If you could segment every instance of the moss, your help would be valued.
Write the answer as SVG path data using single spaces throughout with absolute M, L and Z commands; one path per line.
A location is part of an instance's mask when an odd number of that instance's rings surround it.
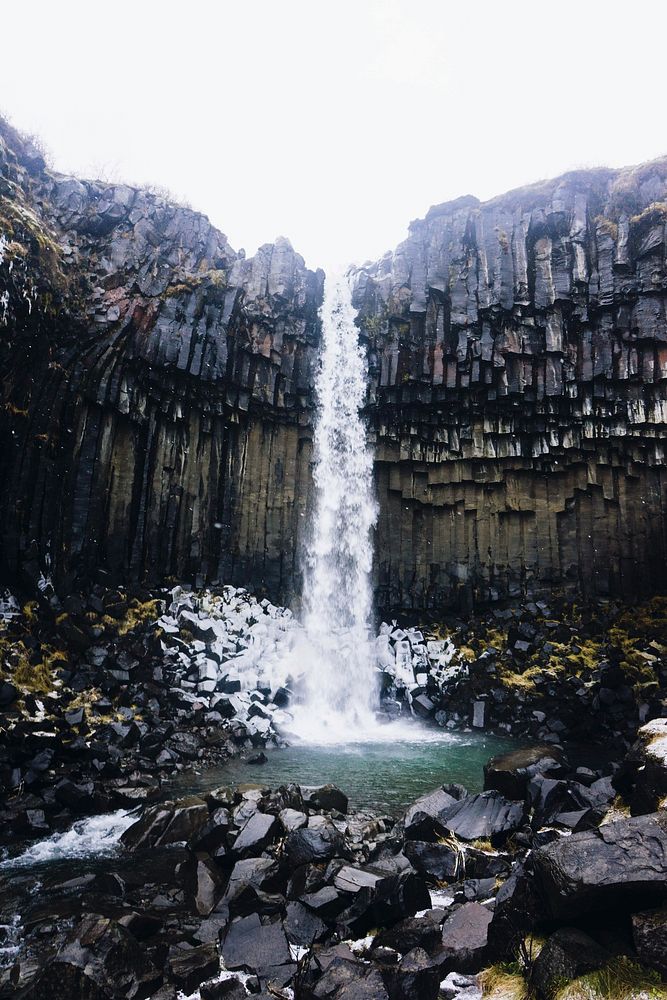
M 596 217 L 595 222 L 597 229 L 611 237 L 614 242 L 617 242 L 618 238 L 618 223 L 604 216 L 600 215 Z
M 634 226 L 659 224 L 667 221 L 667 202 L 653 202 L 640 213 L 632 216 L 629 223 Z
M 623 956 L 615 959 L 602 969 L 579 978 L 564 986 L 556 994 L 553 1000 L 667 1000 L 667 989 L 661 982 L 659 974 Z
M 215 289 L 223 289 L 227 287 L 227 275 L 225 271 L 220 269 L 209 269 L 196 274 L 190 274 L 183 276 L 181 280 L 170 285 L 168 287 L 164 293 L 165 297 L 173 297 L 190 294 L 202 286 L 206 285 Z
M 477 978 L 481 988 L 483 997 L 493 1000 L 530 1000 L 531 995 L 526 982 L 517 963 L 499 963 L 482 971 Z
M 145 624 L 158 619 L 162 612 L 162 602 L 156 598 L 143 603 L 136 600 L 131 601 L 127 612 L 117 629 L 118 635 L 124 635 L 140 625 Z

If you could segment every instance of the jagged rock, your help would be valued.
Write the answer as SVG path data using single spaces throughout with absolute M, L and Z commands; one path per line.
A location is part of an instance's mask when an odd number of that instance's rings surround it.
M 632 934 L 635 947 L 641 961 L 667 976 L 667 908 L 662 908 L 632 914 Z
M 192 801 L 184 800 L 180 803 L 166 803 L 145 809 L 139 820 L 125 831 L 120 839 L 127 849 L 132 850 L 161 846 L 194 840 L 198 831 L 204 828 L 209 820 L 209 812 L 207 806 L 199 800 Z
M 528 783 L 531 777 L 536 774 L 546 775 L 561 770 L 562 752 L 550 746 L 541 745 L 535 747 L 519 749 L 490 759 L 484 767 L 484 790 L 497 790 L 509 800 L 522 800 L 525 796 Z
M 277 837 L 279 830 L 279 824 L 276 817 L 262 813 L 258 811 L 249 818 L 241 829 L 234 842 L 234 853 L 239 857 L 259 855 L 271 841 Z
M 217 947 L 213 944 L 206 944 L 199 947 L 186 950 L 170 959 L 169 968 L 171 977 L 181 988 L 185 994 L 192 994 L 201 983 L 215 975 L 220 970 L 220 962 Z
M 337 1000 L 389 1000 L 389 996 L 379 971 L 372 966 L 342 958 L 334 958 L 313 989 L 313 996 L 318 1000 L 329 1000 L 333 998 Z
M 550 1000 L 563 985 L 573 979 L 601 968 L 610 960 L 611 955 L 587 934 L 578 929 L 566 927 L 559 929 L 550 935 L 534 962 L 531 971 L 531 984 L 535 989 L 540 1000 Z
M 630 801 L 632 815 L 642 815 L 667 805 L 667 719 L 662 718 L 651 721 L 639 729 L 636 742 L 629 752 L 619 771 L 614 777 L 613 785 Z
M 461 867 L 461 855 L 454 845 L 439 843 L 431 843 L 409 840 L 405 840 L 404 853 L 417 872 L 438 881 L 455 881 Z
M 463 905 L 446 920 L 442 928 L 441 951 L 436 955 L 441 973 L 455 971 L 459 972 L 478 971 L 484 964 L 488 951 L 488 932 L 492 914 L 488 908 L 476 902 L 471 902 Z
M 322 939 L 326 934 L 328 930 L 327 924 L 314 913 L 299 901 L 294 901 L 287 904 L 284 928 L 290 943 L 309 948 L 314 942 Z
M 327 861 L 344 851 L 343 837 L 331 823 L 314 829 L 307 827 L 295 830 L 289 833 L 284 846 L 291 865 L 295 867 L 313 862 L 318 863 Z
M 558 919 L 571 919 L 613 904 L 617 911 L 628 910 L 638 901 L 645 905 L 653 900 L 659 902 L 667 898 L 667 813 L 656 813 L 651 815 L 619 820 L 605 825 L 594 831 L 581 832 L 554 842 L 534 852 L 533 859 L 537 879 L 551 915 Z
M 519 828 L 524 820 L 524 810 L 523 803 L 507 801 L 499 792 L 490 791 L 466 797 L 449 808 L 443 818 L 444 827 L 463 840 L 473 840 L 487 838 L 505 837 Z
M 327 784 L 310 790 L 307 799 L 307 805 L 313 808 L 327 811 L 336 810 L 344 814 L 348 811 L 348 798 L 338 787 L 332 784 Z
M 72 996 L 86 1000 L 103 1000 L 120 996 L 146 996 L 160 985 L 161 977 L 145 955 L 135 937 L 113 920 L 94 914 L 88 914 L 73 930 L 53 960 L 48 962 L 28 991 L 29 1000 L 69 1000 Z
M 274 913 L 279 911 L 284 902 L 284 896 L 278 891 L 284 887 L 277 861 L 267 858 L 249 858 L 236 862 L 232 871 L 224 894 L 217 909 L 229 913 L 233 916 L 246 916 L 254 912 L 263 913 Z
M 397 1000 L 437 1000 L 439 995 L 440 975 L 439 970 L 434 967 L 427 953 L 420 948 L 415 948 L 404 956 L 392 977 L 392 985 L 391 996 Z
M 230 925 L 222 946 L 222 956 L 227 969 L 249 969 L 263 977 L 267 976 L 276 968 L 282 966 L 289 967 L 285 970 L 290 972 L 294 969 L 287 939 L 280 921 L 263 925 L 257 913 L 252 915 L 234 920 Z

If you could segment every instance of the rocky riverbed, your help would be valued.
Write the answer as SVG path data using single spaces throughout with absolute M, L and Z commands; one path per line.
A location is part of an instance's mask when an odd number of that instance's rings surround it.
M 0 764 L 2 798 L 3 995 L 105 997 L 245 996 L 248 991 L 288 997 L 460 998 L 521 996 L 527 979 L 540 996 L 553 998 L 566 980 L 628 984 L 616 996 L 663 996 L 667 882 L 665 727 L 666 602 L 660 598 L 635 608 L 607 602 L 576 606 L 564 600 L 498 607 L 467 621 L 453 618 L 417 628 L 389 618 L 377 637 L 378 682 L 385 721 L 407 716 L 446 731 L 475 728 L 515 734 L 530 745 L 486 767 L 483 793 L 469 793 L 443 773 L 440 786 L 398 815 L 349 808 L 346 795 L 336 788 L 264 787 L 259 766 L 255 787 L 217 788 L 176 801 L 166 797 L 165 779 L 216 766 L 238 753 L 261 762 L 264 749 L 284 743 L 299 677 L 285 668 L 284 649 L 297 639 L 300 626 L 289 612 L 240 589 L 136 591 L 94 589 L 61 602 L 45 581 L 38 601 L 3 598 Z M 589 758 L 569 747 L 585 733 Z M 60 850 L 67 866 L 42 863 Z
M 573 770 L 562 753 L 545 745 L 492 760 L 485 770 L 485 792 L 470 795 L 460 784 L 444 784 L 417 800 L 398 817 L 348 810 L 348 798 L 337 786 L 217 788 L 205 795 L 141 806 L 135 821 L 125 827 L 116 850 L 83 873 L 37 885 L 22 857 L 0 868 L 5 897 L 21 898 L 21 915 L 5 926 L 3 994 L 39 998 L 66 997 L 239 998 L 249 995 L 346 1000 L 479 1000 L 482 996 L 515 997 L 528 985 L 541 997 L 595 996 L 596 976 L 628 983 L 625 998 L 662 998 L 667 926 L 667 817 L 662 799 L 656 811 L 633 814 L 617 793 L 614 776 L 583 767 Z M 665 721 L 644 734 L 624 775 L 641 781 L 639 757 L 664 738 Z

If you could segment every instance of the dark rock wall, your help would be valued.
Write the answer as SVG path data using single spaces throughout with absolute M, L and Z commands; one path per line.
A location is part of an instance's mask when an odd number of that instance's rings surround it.
M 0 276 L 1 371 L 4 397 L 2 464 L 2 564 L 9 577 L 21 571 L 33 580 L 49 566 L 64 588 L 103 575 L 112 580 L 218 579 L 264 586 L 273 593 L 288 595 L 296 583 L 298 550 L 310 482 L 310 418 L 313 375 L 319 337 L 317 313 L 323 286 L 323 272 L 311 273 L 286 239 L 261 248 L 252 260 L 235 253 L 205 217 L 144 191 L 124 186 L 82 182 L 49 173 L 38 156 L 7 128 L 0 132 L 0 232 L 4 238 Z
M 666 586 L 666 477 L 664 463 L 667 410 L 667 357 L 665 227 L 667 219 L 667 159 L 632 170 L 578 172 L 484 203 L 469 197 L 431 209 L 426 218 L 411 225 L 408 239 L 393 253 L 357 271 L 355 297 L 371 354 L 370 416 L 377 438 L 377 477 L 380 507 L 377 548 L 380 605 L 422 608 L 569 585 L 588 593 L 634 595 Z
M 355 296 L 370 357 L 368 416 L 376 442 L 379 519 L 376 544 L 379 605 L 428 609 L 565 586 L 589 593 L 634 595 L 666 586 L 664 437 L 667 423 L 666 233 L 667 159 L 632 170 L 579 172 L 481 204 L 471 197 L 433 208 L 396 251 L 355 273 Z M 102 576 L 109 581 L 221 580 L 263 586 L 277 599 L 292 600 L 299 587 L 298 562 L 309 500 L 314 368 L 317 362 L 323 273 L 309 271 L 285 239 L 263 247 L 248 261 L 202 216 L 143 189 L 68 179 L 47 170 L 37 151 L 0 124 L 0 377 L 2 381 L 0 555 L 5 577 L 36 579 L 50 569 L 62 589 Z

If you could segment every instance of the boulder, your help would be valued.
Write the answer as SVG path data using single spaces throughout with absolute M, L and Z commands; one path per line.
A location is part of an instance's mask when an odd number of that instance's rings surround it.
M 423 879 L 411 872 L 402 873 L 378 879 L 377 883 L 359 889 L 349 907 L 338 915 L 338 922 L 351 933 L 358 936 L 366 933 L 373 927 L 387 927 L 422 910 L 429 909 L 431 904 L 430 895 Z
M 241 829 L 234 842 L 233 849 L 236 856 L 241 857 L 258 856 L 279 835 L 280 825 L 277 817 L 257 811 L 249 818 Z
M 633 815 L 642 815 L 656 811 L 663 803 L 667 806 L 667 718 L 659 718 L 648 723 L 639 729 L 637 739 L 613 780 L 614 787 L 628 800 Z
M 315 986 L 312 995 L 317 1000 L 364 1000 L 390 1000 L 380 972 L 371 965 L 344 958 L 334 958 L 330 963 Z
M 453 844 L 441 843 L 432 843 L 414 840 L 406 840 L 403 852 L 417 872 L 434 880 L 451 882 L 456 880 L 463 865 L 461 852 Z
M 84 1000 L 104 1000 L 121 996 L 147 996 L 161 984 L 162 977 L 148 959 L 135 937 L 113 920 L 96 914 L 87 914 L 69 936 L 52 961 L 48 962 L 28 991 L 29 1000 L 70 1000 L 74 997 Z
M 536 877 L 551 915 L 558 920 L 569 919 L 594 911 L 602 911 L 610 907 L 628 912 L 638 903 L 645 906 L 653 901 L 657 904 L 667 898 L 667 813 L 656 814 L 619 820 L 605 825 L 595 830 L 578 833 L 565 837 L 536 850 L 533 856 Z
M 433 964 L 427 953 L 422 949 L 418 947 L 405 954 L 391 977 L 391 1000 L 438 1000 L 440 980 L 440 972 Z
M 268 914 L 278 912 L 284 903 L 284 898 L 280 891 L 285 887 L 278 864 L 275 860 L 264 858 L 250 858 L 237 861 L 232 871 L 224 894 L 218 906 L 218 911 L 233 916 L 246 916 L 252 913 Z
M 662 908 L 639 912 L 632 915 L 632 936 L 637 953 L 642 962 L 657 970 L 667 977 L 667 908 Z
M 335 810 L 344 814 L 348 812 L 348 798 L 335 784 L 326 784 L 322 786 L 308 790 L 309 793 L 305 801 L 308 806 L 312 808 L 328 811 Z
M 611 958 L 611 954 L 583 931 L 565 926 L 552 933 L 534 961 L 531 972 L 531 984 L 535 989 L 539 1000 L 551 1000 L 562 985 L 582 975 L 602 968 Z
M 308 948 L 316 941 L 322 940 L 328 932 L 327 924 L 301 902 L 293 901 L 287 904 L 284 928 L 289 941 L 293 944 Z
M 470 795 L 452 805 L 441 818 L 445 828 L 463 840 L 471 840 L 497 838 L 504 839 L 522 826 L 524 819 L 524 807 L 522 802 L 512 802 L 506 799 L 498 791 L 489 791 L 474 795 Z
M 128 850 L 136 850 L 192 841 L 196 835 L 209 821 L 209 811 L 205 803 L 198 799 L 177 802 L 166 802 L 156 806 L 145 808 L 139 820 L 122 833 L 121 841 Z
M 441 949 L 436 956 L 441 972 L 475 972 L 482 968 L 488 954 L 488 932 L 492 917 L 492 913 L 488 908 L 477 902 L 463 904 L 446 920 L 443 926 L 441 940 Z
M 178 984 L 185 994 L 191 994 L 198 988 L 200 984 L 216 975 L 220 969 L 220 960 L 215 944 L 206 944 L 199 947 L 187 949 L 171 958 L 169 962 L 170 977 Z
M 295 867 L 305 864 L 326 862 L 338 855 L 342 855 L 345 849 L 343 837 L 333 824 L 326 824 L 316 828 L 307 827 L 291 831 L 286 839 L 285 849 L 290 865 Z
M 226 969 L 247 969 L 264 978 L 279 966 L 290 966 L 284 971 L 291 972 L 293 967 L 289 945 L 282 924 L 278 922 L 263 924 L 256 913 L 234 920 L 229 927 L 222 946 L 222 955 Z
M 211 859 L 204 854 L 194 855 L 179 868 L 179 875 L 182 880 L 193 907 L 200 916 L 207 916 L 212 912 L 223 893 L 224 887 L 224 880 L 219 870 Z
M 520 800 L 524 799 L 528 782 L 535 774 L 552 774 L 562 771 L 563 756 L 561 751 L 551 746 L 543 744 L 528 748 L 523 748 L 491 758 L 484 767 L 484 790 L 496 790 L 509 800 Z

